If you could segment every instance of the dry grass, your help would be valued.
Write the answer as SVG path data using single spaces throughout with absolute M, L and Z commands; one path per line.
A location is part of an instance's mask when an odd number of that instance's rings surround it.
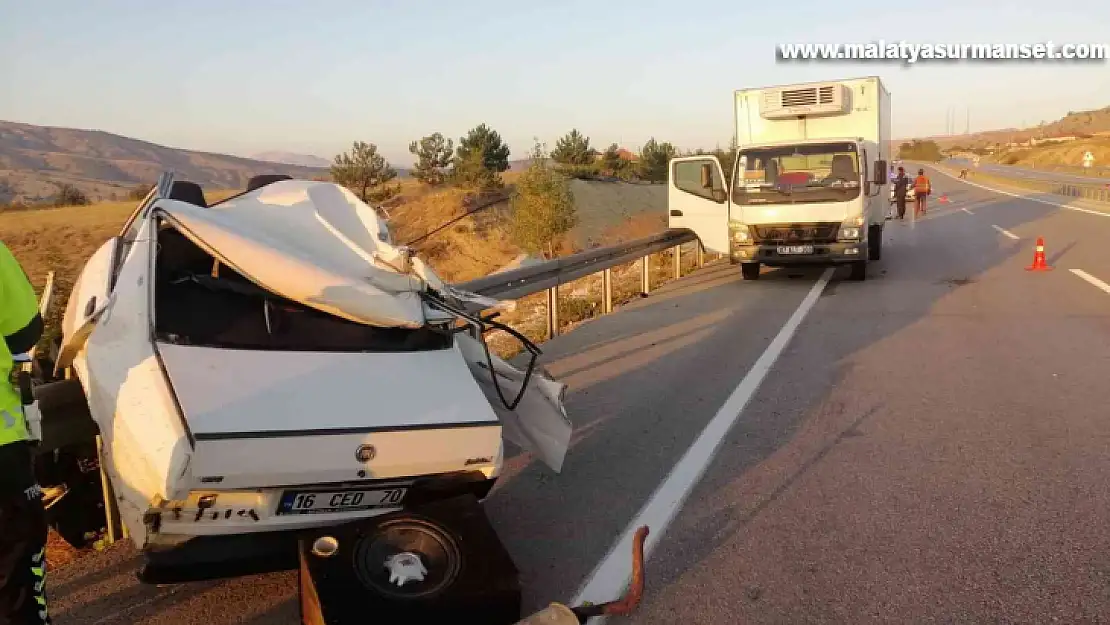
M 1110 164 L 1110 137 L 1095 137 L 1090 139 L 1085 139 L 1056 144 L 1049 144 L 1006 152 L 993 159 L 1006 164 L 1040 168 L 1052 166 L 1060 166 L 1079 169 L 1082 165 L 1084 154 L 1089 151 L 1094 157 L 1096 166 L 1105 166 Z
M 117 234 L 138 202 L 128 201 L 69 207 L 6 212 L 0 213 L 0 240 L 10 249 L 32 281 L 37 293 L 41 293 L 48 272 L 55 271 L 55 303 L 47 319 L 50 332 L 56 332 L 66 299 L 80 270 L 89 257 L 107 240 Z M 209 192 L 209 201 L 215 201 L 232 195 L 238 191 L 221 190 Z
M 505 227 L 504 210 L 508 203 L 504 201 L 463 218 L 446 228 L 413 244 L 420 256 L 428 262 L 443 279 L 449 282 L 461 282 L 487 275 L 503 267 L 514 259 L 521 251 L 512 243 Z M 406 244 L 428 234 L 442 225 L 465 214 L 470 208 L 463 203 L 469 194 L 457 188 L 447 187 L 429 188 L 414 181 L 405 181 L 402 185 L 402 194 L 386 204 L 391 218 L 389 225 L 395 241 L 400 244 Z M 517 177 L 515 173 L 507 173 L 502 175 L 508 186 Z M 505 197 L 512 188 L 507 186 Z

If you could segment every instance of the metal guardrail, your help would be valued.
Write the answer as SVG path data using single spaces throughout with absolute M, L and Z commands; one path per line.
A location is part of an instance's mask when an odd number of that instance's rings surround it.
M 1093 166 L 1089 168 L 1080 166 L 1060 165 L 1038 165 L 1033 164 L 1027 168 L 1033 171 L 1048 171 L 1058 173 L 1065 173 L 1079 176 L 1105 178 L 1110 177 L 1110 167 L 1100 166 Z
M 995 171 L 981 171 L 969 166 L 967 170 L 969 180 L 979 179 L 988 182 L 993 181 L 1014 187 L 1080 199 L 1110 204 L 1110 183 L 1100 185 L 1096 183 L 1090 184 L 1080 184 L 1037 179 L 1014 177 Z M 934 164 L 934 166 L 955 174 L 962 168 L 944 164 Z
M 602 314 L 613 312 L 611 268 L 641 259 L 641 293 L 650 293 L 650 266 L 648 261 L 651 255 L 672 248 L 676 278 L 681 277 L 681 249 L 684 244 L 695 242 L 696 266 L 700 267 L 703 262 L 703 250 L 697 236 L 689 229 L 669 229 L 658 234 L 615 245 L 590 250 L 526 267 L 505 271 L 467 282 L 453 285 L 460 289 L 485 296 L 509 300 L 517 299 L 546 290 L 548 294 L 547 310 L 548 322 L 548 338 L 556 336 L 559 330 L 558 299 L 558 286 L 596 273 L 603 272 Z

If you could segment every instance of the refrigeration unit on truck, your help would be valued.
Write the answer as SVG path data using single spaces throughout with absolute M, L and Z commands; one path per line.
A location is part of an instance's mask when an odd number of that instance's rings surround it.
M 735 135 L 738 148 L 730 177 L 726 178 L 716 156 L 700 155 L 673 159 L 669 164 L 668 187 L 669 226 L 694 230 L 707 251 L 729 255 L 731 263 L 740 265 L 744 279 L 758 279 L 761 266 L 822 265 L 849 265 L 852 280 L 865 280 L 868 262 L 880 259 L 887 211 L 888 158 L 890 134 L 890 97 L 878 76 L 862 78 L 738 90 L 735 94 Z

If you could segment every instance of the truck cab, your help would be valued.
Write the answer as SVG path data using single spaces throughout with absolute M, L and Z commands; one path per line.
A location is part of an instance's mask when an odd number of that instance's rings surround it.
M 717 157 L 704 155 L 676 158 L 670 162 L 668 181 L 669 226 L 692 229 L 708 251 L 729 255 L 731 263 L 740 265 L 744 279 L 758 279 L 761 266 L 820 265 L 849 265 L 853 280 L 865 280 L 868 262 L 880 259 L 887 208 L 888 162 L 886 158 L 889 119 L 884 92 L 876 79 L 844 86 L 838 97 L 827 96 L 838 83 L 741 91 L 737 91 L 737 130 L 739 148 L 727 177 Z M 818 106 L 807 105 L 804 96 L 808 90 Z M 856 130 L 855 135 L 837 135 L 836 130 Z

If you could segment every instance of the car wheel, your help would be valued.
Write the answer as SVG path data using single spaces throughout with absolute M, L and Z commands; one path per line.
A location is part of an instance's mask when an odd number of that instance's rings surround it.
M 882 227 L 873 225 L 869 227 L 868 242 L 868 256 L 870 260 L 880 260 L 882 251 Z
M 855 281 L 862 281 L 866 280 L 867 261 L 856 261 L 850 264 L 850 280 Z
M 760 275 L 760 263 L 741 263 L 741 273 L 744 280 L 757 280 Z

